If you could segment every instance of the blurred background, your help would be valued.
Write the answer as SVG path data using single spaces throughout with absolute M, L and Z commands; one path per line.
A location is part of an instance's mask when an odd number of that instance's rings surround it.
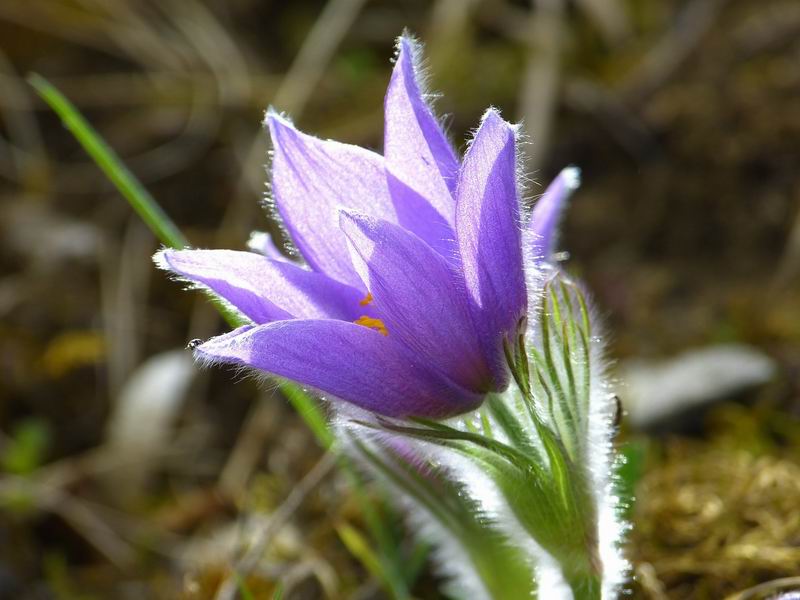
M 251 230 L 267 231 L 281 243 L 281 231 L 259 204 L 265 195 L 267 140 L 260 122 L 268 104 L 288 113 L 307 132 L 381 150 L 383 93 L 390 73 L 394 38 L 407 28 L 425 42 L 430 88 L 442 94 L 435 104 L 459 150 L 488 104 L 525 125 L 530 201 L 568 163 L 582 167 L 583 181 L 563 226 L 568 269 L 585 279 L 608 326 L 611 364 L 627 416 L 618 442 L 628 458 L 622 482 L 637 497 L 629 510 L 634 525 L 627 548 L 636 580 L 630 587 L 633 598 L 717 598 L 800 571 L 800 286 L 800 4 L 795 0 L 327 0 L 0 0 L 0 598 L 273 598 L 387 598 L 355 491 L 279 392 L 221 369 L 199 371 L 184 348 L 190 339 L 209 337 L 227 328 L 205 299 L 170 282 L 149 261 L 159 244 L 24 80 L 30 71 L 44 75 L 78 106 L 197 246 L 243 248 Z M 442 598 L 435 572 L 379 491 L 364 488 L 400 546 L 420 557 L 420 567 L 407 584 L 416 598 Z

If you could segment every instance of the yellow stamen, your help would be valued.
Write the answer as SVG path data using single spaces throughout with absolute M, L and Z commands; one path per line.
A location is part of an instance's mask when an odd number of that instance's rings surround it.
M 354 323 L 377 331 L 383 335 L 388 337 L 388 331 L 385 326 L 382 320 L 374 318 L 367 316 L 362 316 L 355 321 Z
M 362 306 L 366 306 L 372 303 L 373 299 L 372 293 L 368 292 L 366 296 L 361 300 L 360 299 L 359 304 Z

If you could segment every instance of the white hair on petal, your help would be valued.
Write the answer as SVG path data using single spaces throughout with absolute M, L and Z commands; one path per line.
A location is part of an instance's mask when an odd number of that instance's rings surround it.
M 425 100 L 430 113 L 441 129 L 445 134 L 445 138 L 456 156 L 458 155 L 447 133 L 448 129 L 445 116 L 439 116 L 435 109 L 435 103 L 442 95 L 429 89 L 429 84 L 431 77 L 427 59 L 424 54 L 424 44 L 406 28 L 397 39 L 395 45 L 395 51 L 392 62 L 396 62 L 403 39 L 407 40 L 411 49 L 411 62 L 415 80 L 421 96 Z
M 392 494 L 389 499 L 400 507 L 410 528 L 418 537 L 431 543 L 434 549 L 433 555 L 435 572 L 446 579 L 446 590 L 455 596 L 479 600 L 491 600 L 491 596 L 473 567 L 473 562 L 459 542 L 458 538 L 446 529 L 425 507 L 406 494 Z M 370 475 L 388 484 L 386 477 L 377 469 L 367 463 L 360 453 L 353 448 L 352 438 L 357 438 L 363 443 L 371 444 L 371 450 L 379 454 L 382 442 L 391 441 L 393 437 L 400 437 L 404 443 L 409 444 L 421 458 L 431 459 L 429 444 L 420 443 L 409 438 L 367 428 L 355 422 L 355 419 L 375 422 L 374 415 L 356 407 L 339 405 L 335 408 L 332 423 L 338 434 L 337 439 L 342 443 L 349 456 L 357 458 L 357 464 Z M 353 435 L 342 434 L 342 430 Z
M 153 255 L 152 259 L 156 267 L 167 272 L 170 279 L 183 284 L 185 290 L 197 290 L 202 292 L 221 305 L 226 311 L 235 316 L 244 324 L 252 324 L 252 320 L 241 312 L 237 307 L 232 304 L 226 299 L 212 290 L 209 286 L 191 279 L 176 272 L 170 265 L 166 256 L 167 253 L 181 251 L 195 251 L 200 249 L 194 248 L 188 248 L 181 250 L 165 247 L 163 247 Z
M 631 568 L 629 563 L 624 557 L 621 546 L 629 529 L 622 516 L 623 507 L 617 494 L 618 482 L 614 479 L 622 457 L 615 457 L 613 443 L 617 406 L 613 390 L 614 386 L 608 376 L 608 363 L 603 342 L 607 337 L 589 293 L 580 286 L 589 314 L 592 331 L 590 342 L 590 358 L 591 374 L 589 428 L 589 461 L 598 513 L 598 545 L 603 567 L 603 580 L 604 596 L 612 597 L 624 583 Z
M 280 213 L 274 193 L 273 171 L 274 155 L 274 147 L 271 146 L 267 151 L 268 162 L 264 166 L 266 173 L 265 190 L 259 204 L 271 220 L 277 225 L 283 240 L 281 247 L 290 258 L 305 266 L 306 262 L 296 246 Z M 294 128 L 294 124 L 290 116 L 284 112 L 276 110 L 273 106 L 269 106 L 265 112 L 261 123 L 267 133 L 267 137 L 271 140 L 269 133 L 269 117 L 274 118 L 283 124 Z

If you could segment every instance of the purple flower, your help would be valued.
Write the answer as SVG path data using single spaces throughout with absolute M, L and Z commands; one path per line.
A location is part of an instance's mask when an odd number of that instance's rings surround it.
M 420 89 L 416 43 L 403 36 L 385 100 L 384 156 L 362 148 L 306 135 L 277 113 L 269 112 L 266 121 L 273 142 L 272 187 L 276 209 L 306 265 L 279 259 L 267 244 L 263 254 L 225 250 L 165 250 L 156 255 L 158 265 L 216 294 L 253 323 L 200 344 L 195 351 L 201 360 L 246 366 L 296 381 L 326 394 L 382 415 L 444 417 L 475 409 L 488 392 L 505 390 L 510 379 L 503 352 L 504 339 L 515 335 L 528 306 L 523 259 L 517 161 L 518 127 L 505 122 L 494 108 L 487 111 L 465 155 L 460 162 Z M 553 229 L 565 192 L 551 194 L 542 229 L 533 223 L 534 239 L 543 241 L 539 249 L 549 254 Z

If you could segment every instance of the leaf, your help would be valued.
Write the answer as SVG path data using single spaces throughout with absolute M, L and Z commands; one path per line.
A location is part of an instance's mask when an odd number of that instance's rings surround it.
M 510 598 L 524 598 L 535 599 L 535 577 L 525 552 L 512 544 L 498 529 L 495 522 L 484 515 L 478 503 L 467 494 L 463 486 L 452 479 L 443 469 L 431 465 L 419 466 L 393 451 L 389 446 L 378 443 L 373 447 L 354 437 L 354 446 L 377 472 L 415 501 L 420 511 L 427 511 L 430 518 L 442 528 L 441 534 L 447 537 L 469 557 L 471 564 L 464 566 L 480 578 L 492 598 L 499 600 Z M 438 560 L 445 563 L 452 558 L 447 555 L 452 544 L 442 542 L 438 535 L 434 535 L 431 540 L 438 541 Z

